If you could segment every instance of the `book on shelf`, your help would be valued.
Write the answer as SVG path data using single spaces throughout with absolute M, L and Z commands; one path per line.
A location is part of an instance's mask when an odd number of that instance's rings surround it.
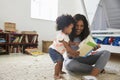
M 6 50 L 4 48 L 0 47 L 0 53 L 6 52 Z
M 5 43 L 6 42 L 5 38 L 0 38 L 0 43 Z
M 19 36 L 15 37 L 15 39 L 11 42 L 16 43 L 21 43 L 23 38 L 23 34 L 22 36 Z
M 9 52 L 12 53 L 22 53 L 23 51 L 23 46 L 18 46 L 20 45 L 16 46 L 10 46 L 9 48 Z
M 20 43 L 21 43 L 23 38 L 23 34 L 21 37 L 20 35 L 19 42 Z
M 9 53 L 13 53 L 13 46 L 9 46 Z
M 76 50 L 80 52 L 80 56 L 88 56 L 89 54 L 94 48 L 95 46 L 96 48 L 97 44 L 94 40 L 91 35 L 88 35 L 87 38 L 82 41 L 79 45 L 79 49 L 78 50 Z
M 36 43 L 37 37 L 38 36 L 34 36 L 32 39 L 31 43 Z
M 28 43 L 29 43 L 27 34 L 25 37 L 25 42 Z
M 19 41 L 19 37 L 16 37 L 13 41 L 13 43 L 17 43 Z

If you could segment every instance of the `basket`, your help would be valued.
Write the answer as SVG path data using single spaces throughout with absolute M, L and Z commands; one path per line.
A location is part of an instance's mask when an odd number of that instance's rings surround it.
M 5 31 L 16 32 L 16 24 L 14 23 L 9 22 L 5 22 L 4 25 L 4 27 Z
M 42 52 L 48 53 L 48 50 L 49 46 L 54 42 L 52 41 L 46 41 L 42 40 Z

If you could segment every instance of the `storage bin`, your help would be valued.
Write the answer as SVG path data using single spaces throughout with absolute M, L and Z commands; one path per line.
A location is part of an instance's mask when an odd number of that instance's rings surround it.
M 49 46 L 54 42 L 52 41 L 46 41 L 42 40 L 42 52 L 48 53 L 48 50 Z
M 4 26 L 5 31 L 16 32 L 16 23 L 6 22 L 5 21 Z

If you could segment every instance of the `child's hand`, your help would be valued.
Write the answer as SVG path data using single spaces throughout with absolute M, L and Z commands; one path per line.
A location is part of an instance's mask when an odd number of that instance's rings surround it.
M 80 53 L 79 51 L 72 51 L 72 53 L 71 51 L 69 55 L 72 57 L 78 57 Z
M 63 39 L 64 40 L 59 40 L 59 42 L 63 42 L 65 40 Z
M 78 46 L 80 43 L 79 42 L 75 42 L 75 46 Z

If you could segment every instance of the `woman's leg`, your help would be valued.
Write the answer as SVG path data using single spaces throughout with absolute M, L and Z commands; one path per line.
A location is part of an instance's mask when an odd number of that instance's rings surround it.
M 67 69 L 71 71 L 78 72 L 92 72 L 93 68 L 92 65 L 95 64 L 95 69 L 96 67 L 99 71 L 96 71 L 96 69 L 94 70 L 98 75 L 98 72 L 100 72 L 103 68 L 104 70 L 105 64 L 106 66 L 108 59 L 109 61 L 110 56 L 110 52 L 105 50 L 97 52 L 95 55 L 93 55 L 86 57 L 80 57 L 73 60 L 74 59 L 70 60 L 72 61 L 66 60 L 65 64 Z
M 104 68 L 108 61 L 110 57 L 110 52 L 105 50 L 103 51 L 101 51 L 96 54 L 100 54 L 102 55 L 100 56 L 96 62 L 94 67 L 92 71 L 91 72 L 92 77 L 93 76 L 97 76 Z M 103 54 L 101 54 L 101 53 L 102 53 Z
M 76 60 L 81 63 L 91 65 L 95 64 L 100 56 L 103 54 L 101 50 L 100 52 L 97 52 L 96 54 L 85 57 L 79 57 L 73 59 Z
M 98 53 L 98 54 L 86 57 L 80 57 L 72 59 L 66 58 L 64 64 L 65 62 L 66 69 L 70 71 L 75 72 L 87 73 L 91 73 L 91 72 L 93 68 L 93 66 L 91 65 L 95 64 L 95 63 L 99 57 L 102 53 Z
M 79 61 L 72 59 L 68 59 L 70 60 L 65 60 L 65 62 L 64 63 L 67 70 L 73 72 L 86 73 L 90 73 L 92 71 L 93 67 L 90 65 L 78 62 Z
M 110 52 L 106 50 L 102 50 L 104 51 L 99 51 L 95 54 L 90 56 L 84 57 L 75 58 L 75 60 L 76 60 L 81 63 L 92 65 L 95 64 L 95 67 L 100 69 L 101 70 L 104 68 L 108 61 L 110 57 Z
M 109 51 L 105 50 L 101 51 L 99 51 L 98 54 L 102 53 L 100 57 L 98 59 L 95 64 L 95 68 L 97 68 L 101 70 L 103 70 L 105 66 L 109 60 L 110 56 L 111 55 Z

